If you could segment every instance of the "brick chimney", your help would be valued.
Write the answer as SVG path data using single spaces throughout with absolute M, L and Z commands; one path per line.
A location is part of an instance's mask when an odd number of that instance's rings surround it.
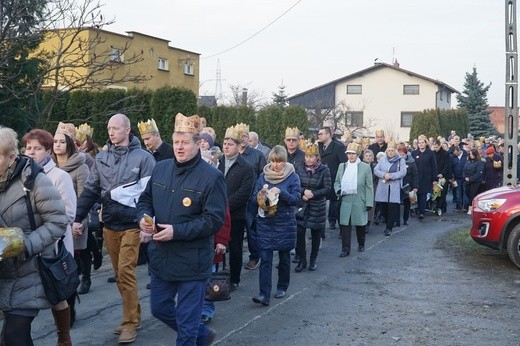
M 397 68 L 401 67 L 400 66 L 399 62 L 398 62 L 396 58 L 393 63 L 393 66 Z

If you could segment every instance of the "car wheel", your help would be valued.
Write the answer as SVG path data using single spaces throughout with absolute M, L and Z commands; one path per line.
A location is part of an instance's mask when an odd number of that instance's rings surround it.
M 515 227 L 511 232 L 508 239 L 507 246 L 507 251 L 510 258 L 513 263 L 520 268 L 520 224 L 519 224 L 515 226 Z

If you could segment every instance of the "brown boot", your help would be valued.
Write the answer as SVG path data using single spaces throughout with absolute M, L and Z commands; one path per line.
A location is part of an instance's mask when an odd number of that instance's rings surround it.
M 70 335 L 70 306 L 66 307 L 68 308 L 58 311 L 52 310 L 52 312 L 57 330 L 58 337 L 57 346 L 72 346 Z

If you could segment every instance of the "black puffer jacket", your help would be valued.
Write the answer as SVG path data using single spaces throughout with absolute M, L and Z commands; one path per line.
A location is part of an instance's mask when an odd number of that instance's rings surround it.
M 305 206 L 303 218 L 297 217 L 297 222 L 298 226 L 318 230 L 325 228 L 326 212 L 326 198 L 331 188 L 331 177 L 329 168 L 326 165 L 320 164 L 312 176 L 306 171 L 305 166 L 303 164 L 296 166 L 296 172 L 300 178 L 301 184 L 301 195 L 307 189 L 312 191 L 314 198 L 306 202 L 302 202 L 298 208 Z

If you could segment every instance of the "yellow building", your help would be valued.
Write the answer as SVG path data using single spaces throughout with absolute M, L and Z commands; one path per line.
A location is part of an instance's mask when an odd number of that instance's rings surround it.
M 192 90 L 198 97 L 199 87 L 199 60 L 200 54 L 170 46 L 167 40 L 136 32 L 129 32 L 125 35 L 94 28 L 64 29 L 48 31 L 39 49 L 35 54 L 41 53 L 49 63 L 47 77 L 43 86 L 68 90 L 116 88 L 147 88 L 153 90 L 166 86 L 183 87 Z

